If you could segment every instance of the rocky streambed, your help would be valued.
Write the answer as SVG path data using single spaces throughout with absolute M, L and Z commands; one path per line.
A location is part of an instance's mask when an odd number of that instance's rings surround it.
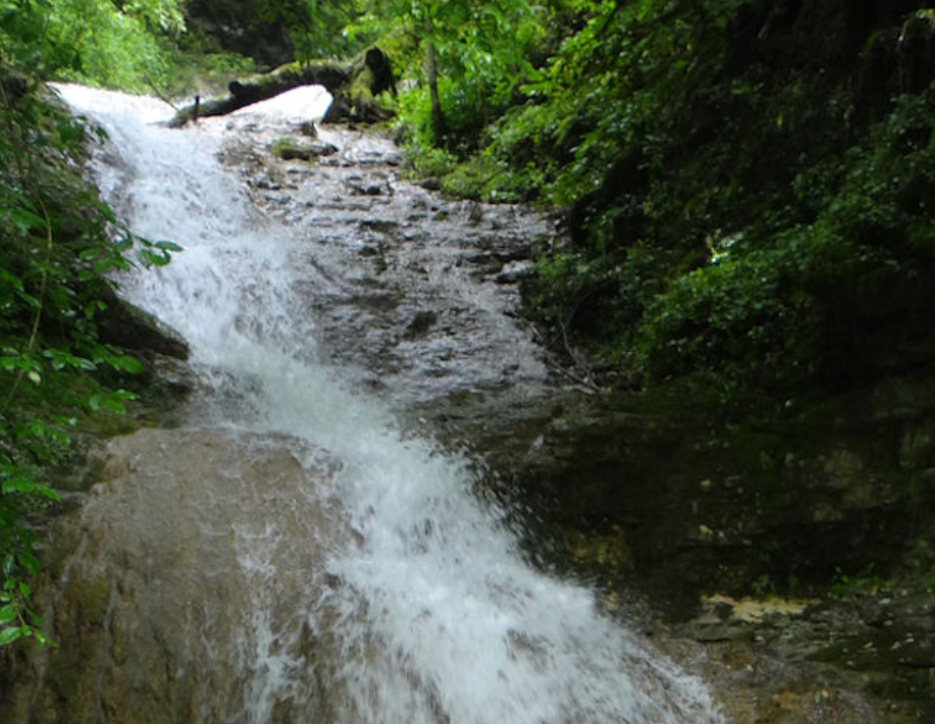
M 240 168 L 263 206 L 293 223 L 330 226 L 334 268 L 361 279 L 381 300 L 395 294 L 398 301 L 376 308 L 351 292 L 318 302 L 317 311 L 336 316 L 328 331 L 332 354 L 373 372 L 373 384 L 405 402 L 413 427 L 478 453 L 494 472 L 488 490 L 520 510 L 516 525 L 527 532 L 530 555 L 566 574 L 606 583 L 608 606 L 620 612 L 614 588 L 633 587 L 642 592 L 634 609 L 663 615 L 665 638 L 677 639 L 672 651 L 708 659 L 702 667 L 717 685 L 736 721 L 925 721 L 931 715 L 931 582 L 911 574 L 927 564 L 925 551 L 906 551 L 919 540 L 911 509 L 920 501 L 913 481 L 932 453 L 926 434 L 925 378 L 889 382 L 838 404 L 849 411 L 823 411 L 806 424 L 723 434 L 714 410 L 579 385 L 550 359 L 524 317 L 518 284 L 529 265 L 533 245 L 556 243 L 551 223 L 527 210 L 448 199 L 398 178 L 399 156 L 384 140 L 364 133 L 324 130 L 322 140 L 344 150 L 310 167 L 260 156 Z M 303 193 L 324 191 L 333 203 L 303 215 Z M 506 342 L 521 358 L 503 359 L 503 329 L 522 329 L 523 339 Z M 899 397 L 921 401 L 894 419 L 888 412 Z M 361 206 L 381 210 L 378 222 L 357 216 Z M 872 573 L 874 565 L 900 576 L 887 583 Z M 788 578 L 801 577 L 798 599 Z M 471 310 L 464 299 L 486 301 Z
M 324 359 L 389 403 L 410 432 L 467 452 L 477 470 L 477 495 L 507 509 L 506 519 L 538 566 L 594 585 L 603 614 L 637 625 L 647 640 L 706 681 L 729 720 L 738 723 L 921 722 L 931 719 L 933 598 L 926 581 L 904 565 L 902 583 L 876 582 L 867 566 L 912 561 L 925 570 L 924 537 L 905 523 L 920 497 L 907 494 L 935 461 L 923 407 L 895 419 L 870 415 L 862 428 L 824 428 L 827 415 L 811 427 L 724 435 L 709 412 L 675 397 L 653 399 L 582 386 L 553 364 L 523 310 L 520 286 L 537 245 L 557 243 L 553 221 L 528 209 L 449 199 L 403 178 L 403 158 L 387 137 L 369 131 L 328 127 L 311 140 L 307 124 L 255 116 L 249 109 L 228 118 L 202 122 L 197 132 L 218 145 L 219 160 L 237 173 L 255 207 L 304 239 L 285 262 L 299 273 L 298 304 L 287 312 L 310 321 L 298 352 Z M 58 651 L 6 651 L 0 682 L 0 720 L 20 722 L 219 722 L 255 706 L 248 721 L 268 722 L 331 721 L 348 696 L 323 684 L 340 661 L 343 644 L 326 631 L 284 624 L 293 612 L 346 588 L 341 576 L 320 569 L 328 547 L 364 539 L 327 495 L 339 463 L 303 441 L 282 435 L 277 446 L 249 434 L 212 427 L 194 370 L 188 380 L 196 392 L 169 416 L 180 429 L 144 431 L 111 441 L 83 478 L 91 486 L 78 510 L 53 521 L 41 590 L 46 624 L 62 645 Z M 276 566 L 278 600 L 252 607 L 252 597 L 268 596 L 270 569 L 244 567 L 242 557 L 269 530 L 282 526 L 315 543 L 299 555 L 290 547 L 268 551 Z M 237 622 L 209 615 L 205 597 L 229 602 L 231 610 L 271 610 L 272 619 L 253 623 L 254 638 L 225 637 L 223 630 Z M 298 685 L 289 677 L 299 662 L 315 661 L 321 675 Z M 243 505 L 261 512 L 248 529 L 234 522 Z M 802 577 L 801 597 L 789 596 L 789 570 Z M 264 690 L 272 666 L 289 686 Z M 236 662 L 237 672 L 197 665 L 205 660 Z M 892 394 L 879 393 L 876 410 L 889 410 Z M 219 640 L 235 640 L 234 651 L 215 650 Z M 791 494 L 809 480 L 811 498 Z M 264 293 L 261 275 L 245 295 Z M 219 473 L 220 461 L 239 460 L 231 471 Z M 874 541 L 894 543 L 866 557 Z M 183 526 L 175 511 L 201 518 Z M 323 571 L 317 580 L 299 580 L 307 570 Z
M 295 125 L 273 126 L 251 122 L 247 111 L 238 120 L 226 121 L 237 128 L 235 138 L 224 146 L 222 161 L 239 171 L 255 202 L 267 213 L 304 233 L 309 242 L 301 255 L 290 262 L 309 270 L 300 292 L 316 325 L 314 333 L 325 357 L 338 364 L 361 368 L 368 385 L 403 404 L 440 398 L 452 393 L 478 393 L 510 387 L 542 391 L 548 376 L 541 349 L 534 340 L 535 331 L 522 318 L 518 282 L 530 268 L 533 245 L 545 243 L 555 235 L 549 219 L 522 208 L 443 199 L 438 193 L 399 179 L 402 156 L 388 138 L 361 130 L 339 130 L 325 126 L 314 143 L 297 134 Z M 311 161 L 295 157 L 302 148 L 311 151 Z

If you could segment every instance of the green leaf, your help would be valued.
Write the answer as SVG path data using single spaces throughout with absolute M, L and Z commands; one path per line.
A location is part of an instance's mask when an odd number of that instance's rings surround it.
M 60 497 L 54 490 L 34 481 L 24 477 L 15 477 L 2 482 L 2 494 L 9 494 L 16 493 L 30 495 L 40 495 L 54 501 L 59 501 Z
M 6 269 L 0 268 L 0 282 L 8 284 L 12 286 L 19 291 L 23 291 L 23 282 L 21 278 L 12 274 L 8 271 Z
M 0 625 L 8 624 L 18 618 L 18 612 L 17 607 L 12 604 L 7 604 L 0 607 Z
M 0 646 L 8 645 L 21 638 L 25 635 L 28 630 L 18 626 L 16 627 L 11 627 L 0 629 Z
M 105 310 L 107 306 L 105 302 L 101 300 L 93 300 L 85 306 L 84 312 L 85 318 L 91 318 L 99 311 Z
M 43 646 L 47 646 L 57 648 L 58 644 L 51 638 L 40 631 L 35 629 L 31 632 L 33 636 L 39 644 Z
M 109 396 L 104 399 L 104 404 L 107 409 L 118 414 L 123 414 L 126 412 L 126 408 L 121 401 L 113 397 Z
M 69 367 L 86 371 L 92 371 L 96 369 L 96 365 L 90 360 L 83 357 L 76 356 L 65 350 L 51 348 L 44 351 L 44 356 L 51 360 L 54 369 L 59 371 Z
M 37 558 L 31 553 L 27 551 L 21 551 L 17 557 L 18 562 L 31 573 L 38 575 L 41 571 L 41 567 Z
M 105 219 L 106 220 L 111 223 L 116 223 L 116 218 L 113 211 L 109 205 L 105 203 L 99 203 L 97 207 L 100 212 Z M 106 139 L 106 131 L 102 128 L 99 127 L 98 131 L 99 135 L 103 133 L 103 138 Z
M 157 248 L 167 251 L 174 252 L 182 252 L 184 248 L 175 243 L 170 241 L 156 241 L 153 245 Z
M 171 258 L 168 252 L 156 253 L 147 248 L 137 250 L 137 258 L 144 267 L 157 266 L 165 266 L 170 262 Z
M 128 355 L 117 356 L 109 360 L 111 366 L 115 369 L 133 374 L 139 374 L 143 372 L 143 365 L 136 357 Z
M 34 229 L 45 227 L 45 220 L 36 214 L 24 208 L 18 207 L 10 210 L 10 218 L 14 226 L 24 232 L 28 232 Z

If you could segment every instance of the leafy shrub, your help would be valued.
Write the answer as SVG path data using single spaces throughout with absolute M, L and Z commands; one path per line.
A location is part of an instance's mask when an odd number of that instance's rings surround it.
M 775 229 L 753 241 L 744 242 L 742 233 L 732 238 L 734 243 L 713 249 L 707 265 L 676 278 L 648 307 L 638 337 L 644 369 L 654 377 L 685 374 L 699 368 L 717 371 L 723 379 L 782 389 L 816 383 L 831 387 L 854 385 L 935 356 L 928 320 L 935 311 L 935 296 L 928 281 L 935 270 L 935 249 L 931 246 L 935 193 L 935 123 L 932 114 L 935 90 L 923 94 L 899 98 L 890 114 L 836 162 L 825 161 L 802 171 L 791 185 L 816 216 L 814 222 Z
M 176 36 L 185 28 L 178 0 L 144 0 L 120 6 L 108 0 L 0 0 L 0 52 L 6 62 L 53 77 L 130 90 L 138 90 L 147 87 L 147 81 L 163 82 L 167 68 L 161 39 Z
M 28 520 L 58 498 L 49 473 L 71 455 L 73 431 L 85 420 L 105 412 L 122 412 L 131 394 L 104 382 L 142 371 L 141 362 L 99 339 L 97 321 L 112 295 L 107 273 L 131 266 L 130 251 L 136 246 L 136 260 L 145 265 L 166 263 L 174 244 L 139 241 L 120 226 L 110 209 L 83 185 L 78 168 L 83 144 L 92 131 L 71 116 L 34 80 L 6 69 L 0 73 L 0 339 L 0 574 L 0 646 L 26 636 L 47 644 L 31 607 L 29 579 L 39 570 L 32 548 L 36 535 Z

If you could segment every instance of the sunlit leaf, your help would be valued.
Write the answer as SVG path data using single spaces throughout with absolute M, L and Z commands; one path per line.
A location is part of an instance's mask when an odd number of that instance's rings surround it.
M 144 371 L 143 365 L 137 358 L 129 355 L 124 355 L 109 359 L 110 363 L 115 369 L 133 374 L 138 374 Z
M 27 629 L 25 629 L 15 626 L 5 628 L 0 629 L 0 646 L 5 646 L 23 637 Z
M 15 493 L 24 494 L 33 494 L 40 495 L 54 501 L 59 501 L 60 497 L 55 491 L 41 484 L 26 478 L 19 477 L 5 480 L 0 488 L 4 494 L 11 494 Z
M 17 619 L 18 617 L 18 609 L 12 604 L 7 604 L 0 607 L 0 625 L 7 624 Z
M 174 242 L 168 241 L 162 240 L 164 241 L 158 241 L 153 244 L 157 248 L 167 251 L 175 252 L 179 252 L 183 251 L 183 248 Z

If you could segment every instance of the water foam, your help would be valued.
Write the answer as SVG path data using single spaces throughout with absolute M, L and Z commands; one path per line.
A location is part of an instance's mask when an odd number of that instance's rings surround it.
M 154 101 L 68 86 L 61 89 L 68 102 L 107 127 L 113 145 L 95 165 L 109 199 L 129 218 L 133 231 L 153 239 L 169 238 L 186 248 L 167 268 L 122 279 L 125 294 L 181 331 L 193 345 L 194 360 L 217 399 L 233 396 L 242 401 L 232 418 L 230 406 L 217 404 L 212 423 L 301 438 L 326 451 L 340 464 L 333 490 L 354 533 L 351 544 L 335 548 L 327 572 L 341 585 L 306 591 L 300 598 L 305 626 L 321 634 L 326 626 L 342 644 L 341 656 L 328 667 L 333 687 L 345 692 L 333 706 L 335 720 L 380 723 L 608 724 L 720 723 L 721 719 L 700 681 L 683 673 L 635 634 L 599 614 L 590 591 L 543 575 L 524 562 L 511 535 L 499 524 L 500 512 L 476 501 L 466 461 L 440 453 L 426 440 L 404 439 L 386 405 L 361 393 L 352 376 L 316 363 L 314 326 L 293 287 L 308 270 L 288 261 L 304 240 L 256 211 L 238 181 L 217 160 L 225 132 L 225 121 L 205 122 L 180 132 L 153 124 L 168 116 Z M 240 554 L 241 565 L 258 586 L 241 651 L 248 678 L 241 722 L 274 722 L 273 702 L 308 673 L 299 658 L 284 656 L 276 641 L 299 633 L 272 620 L 278 578 L 264 555 L 264 541 L 279 534 L 269 530 Z M 309 106 L 296 110 L 280 98 L 273 113 L 277 119 L 307 117 Z M 264 109 L 258 105 L 248 111 L 257 122 L 264 122 Z

